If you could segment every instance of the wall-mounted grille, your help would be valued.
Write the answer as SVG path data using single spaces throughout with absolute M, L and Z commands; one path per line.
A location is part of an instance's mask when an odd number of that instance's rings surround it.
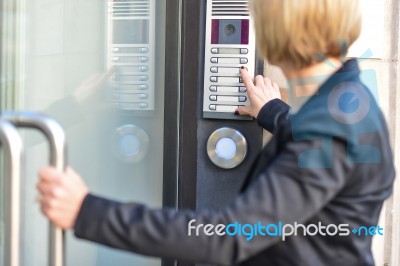
M 150 14 L 150 4 L 149 0 L 114 0 L 112 4 L 112 12 L 114 17 L 126 17 L 145 16 L 149 16 Z
M 248 0 L 212 0 L 212 16 L 249 16 Z

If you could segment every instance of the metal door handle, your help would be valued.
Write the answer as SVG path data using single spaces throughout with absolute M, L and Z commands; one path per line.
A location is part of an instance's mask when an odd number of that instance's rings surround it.
M 1 115 L 1 119 L 9 121 L 17 127 L 32 128 L 39 130 L 45 135 L 49 142 L 50 146 L 50 164 L 55 167 L 59 171 L 64 171 L 66 166 L 66 139 L 64 131 L 60 124 L 52 118 L 44 114 L 32 112 L 21 112 L 17 113 L 4 113 Z M 50 224 L 49 241 L 49 266 L 65 266 L 64 234 L 63 230 L 54 226 L 55 225 Z
M 21 138 L 15 127 L 9 122 L 0 120 L 0 143 L 2 148 L 4 148 L 6 154 L 5 159 L 6 163 L 4 166 L 5 170 L 3 174 L 8 177 L 4 181 L 4 188 L 3 190 L 6 195 L 6 201 L 11 203 L 4 205 L 6 214 L 5 216 L 6 221 L 5 224 L 5 247 L 3 261 L 4 265 L 19 266 L 21 255 L 21 232 L 20 228 L 21 214 L 20 189 L 22 170 L 22 166 L 23 146 Z

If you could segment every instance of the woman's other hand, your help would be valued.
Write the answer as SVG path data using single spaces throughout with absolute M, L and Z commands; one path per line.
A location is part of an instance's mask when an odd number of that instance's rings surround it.
M 249 115 L 255 118 L 257 118 L 260 111 L 263 106 L 268 102 L 274 99 L 281 99 L 280 91 L 277 83 L 273 83 L 269 78 L 259 75 L 255 77 L 254 82 L 246 69 L 242 67 L 242 69 L 240 70 L 244 85 L 245 85 L 250 103 L 250 106 L 244 106 L 240 107 L 235 111 L 240 115 Z

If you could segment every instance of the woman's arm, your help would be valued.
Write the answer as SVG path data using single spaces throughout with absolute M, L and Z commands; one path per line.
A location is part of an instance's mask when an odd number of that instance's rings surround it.
M 41 193 L 41 209 L 54 224 L 67 228 L 74 227 L 76 236 L 109 246 L 151 256 L 166 257 L 197 262 L 213 263 L 221 265 L 231 265 L 247 259 L 267 248 L 281 241 L 279 237 L 257 236 L 250 241 L 246 240 L 246 236 L 208 235 L 204 233 L 205 225 L 210 224 L 214 226 L 231 224 L 236 222 L 242 224 L 255 224 L 260 222 L 264 225 L 281 222 L 290 224 L 304 222 L 321 210 L 342 188 L 352 166 L 346 159 L 346 147 L 344 142 L 334 140 L 333 151 L 329 152 L 322 151 L 319 157 L 311 159 L 324 161 L 333 159 L 333 166 L 327 169 L 315 168 L 300 168 L 298 164 L 299 154 L 309 150 L 319 148 L 320 140 L 288 142 L 282 151 L 242 194 L 238 196 L 230 206 L 220 211 L 207 210 L 199 212 L 170 209 L 150 209 L 143 205 L 134 203 L 124 204 L 89 195 L 82 201 L 88 191 L 82 188 L 81 180 L 72 174 L 57 173 L 53 168 L 40 171 L 41 181 L 38 186 Z M 198 227 L 199 236 L 195 235 Z M 191 220 L 193 228 L 189 228 Z

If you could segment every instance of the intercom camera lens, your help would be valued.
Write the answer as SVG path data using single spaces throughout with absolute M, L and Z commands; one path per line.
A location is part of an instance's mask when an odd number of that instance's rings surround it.
M 224 30 L 226 35 L 229 36 L 233 35 L 233 33 L 234 35 L 236 31 L 236 27 L 234 25 L 230 24 L 228 24 L 225 28 Z

